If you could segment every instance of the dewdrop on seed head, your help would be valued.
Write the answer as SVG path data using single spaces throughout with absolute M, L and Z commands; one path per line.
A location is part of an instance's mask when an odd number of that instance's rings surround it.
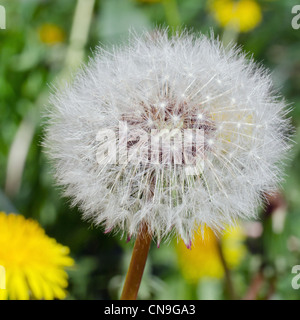
M 97 224 L 104 225 L 106 230 L 120 229 L 130 237 L 137 235 L 141 224 L 146 223 L 152 235 L 159 242 L 173 231 L 190 247 L 194 232 L 201 226 L 207 226 L 216 231 L 235 223 L 238 218 L 255 218 L 257 206 L 261 203 L 261 194 L 273 191 L 281 176 L 280 164 L 288 148 L 288 138 L 289 122 L 286 118 L 285 104 L 272 90 L 272 83 L 267 71 L 250 60 L 236 47 L 224 49 L 219 41 L 202 35 L 198 37 L 186 32 L 168 38 L 167 29 L 146 33 L 141 36 L 133 35 L 129 45 L 108 52 L 100 47 L 91 62 L 76 76 L 72 84 L 54 93 L 52 97 L 45 143 L 55 167 L 57 183 L 64 187 L 65 195 L 73 198 L 73 204 L 81 207 L 84 219 L 91 219 Z

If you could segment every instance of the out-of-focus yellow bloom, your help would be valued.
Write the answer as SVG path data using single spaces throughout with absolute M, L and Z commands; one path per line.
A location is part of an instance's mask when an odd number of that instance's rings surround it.
M 44 43 L 48 45 L 52 45 L 63 42 L 65 38 L 65 34 L 63 30 L 58 26 L 54 24 L 46 23 L 48 24 L 43 24 L 39 29 L 39 34 L 40 40 Z
M 250 31 L 256 27 L 260 23 L 262 19 L 262 13 L 261 8 L 257 2 L 253 0 L 242 0 L 238 1 L 228 0 L 212 0 L 210 4 L 210 10 L 214 16 L 217 22 L 223 27 L 230 27 L 240 32 L 246 32 Z
M 210 228 L 205 228 L 203 236 L 199 229 L 193 243 L 191 250 L 186 247 L 185 243 L 181 240 L 176 246 L 176 251 L 180 270 L 187 281 L 193 283 L 197 282 L 200 278 L 205 277 L 221 278 L 224 274 L 224 269 L 220 259 L 220 256 L 218 246 L 218 239 Z M 221 245 L 223 254 L 229 269 L 236 267 L 244 256 L 246 251 L 243 241 L 245 237 L 240 227 L 236 227 L 234 228 L 230 228 L 225 231 L 221 238 Z
M 63 299 L 66 295 L 67 280 L 68 276 L 64 269 L 65 267 L 74 265 L 74 261 L 69 255 L 69 248 L 57 243 L 55 239 L 48 237 L 37 222 L 29 219 L 25 219 L 22 215 L 8 214 L 0 211 L 0 265 L 4 267 L 6 276 L 6 289 L 0 289 L 0 300 L 7 299 L 19 300 L 36 299 L 45 299 L 49 300 L 56 299 Z

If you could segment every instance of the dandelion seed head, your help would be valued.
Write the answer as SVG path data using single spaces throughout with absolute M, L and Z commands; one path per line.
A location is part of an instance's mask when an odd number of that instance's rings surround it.
M 54 165 L 58 184 L 64 187 L 65 195 L 73 199 L 73 204 L 81 206 L 83 217 L 104 226 L 106 230 L 122 230 L 126 235 L 135 236 L 141 224 L 146 222 L 153 236 L 159 241 L 173 232 L 180 236 L 188 246 L 197 227 L 205 225 L 215 231 L 223 230 L 224 225 L 232 225 L 240 218 L 252 218 L 256 216 L 256 209 L 262 200 L 261 195 L 275 188 L 282 178 L 282 161 L 289 147 L 288 132 L 291 126 L 286 116 L 286 104 L 272 89 L 272 83 L 268 71 L 257 65 L 236 47 L 224 49 L 219 41 L 202 35 L 195 36 L 186 31 L 168 38 L 167 29 L 141 35 L 133 35 L 129 44 L 111 51 L 99 48 L 90 63 L 78 73 L 73 83 L 53 93 L 48 115 L 45 144 Z M 107 130 L 96 139 L 99 130 Z

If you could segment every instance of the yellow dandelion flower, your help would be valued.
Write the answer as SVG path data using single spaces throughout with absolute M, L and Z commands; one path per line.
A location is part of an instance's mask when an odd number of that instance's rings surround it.
M 40 299 L 52 300 L 53 299 L 63 299 L 66 295 L 66 288 L 68 284 L 68 276 L 64 269 L 65 267 L 74 265 L 74 260 L 68 256 L 70 252 L 69 248 L 57 243 L 55 239 L 48 237 L 45 232 L 37 222 L 30 219 L 25 219 L 22 215 L 8 214 L 0 211 L 0 265 L 5 271 L 6 284 L 5 289 L 0 289 L 0 300 L 7 299 L 17 300 Z
M 210 4 L 210 10 L 214 16 L 217 22 L 223 27 L 229 27 L 234 29 L 240 32 L 246 32 L 250 31 L 256 27 L 260 23 L 262 19 L 262 12 L 261 8 L 257 2 L 253 0 L 242 0 L 238 1 L 226 0 L 212 0 Z
M 181 240 L 176 246 L 176 250 L 179 267 L 185 279 L 189 282 L 194 283 L 203 277 L 221 278 L 224 274 L 224 270 L 220 258 L 218 246 L 218 239 L 210 228 L 205 228 L 204 236 L 201 235 L 199 229 L 194 240 L 191 250 L 186 247 L 185 243 Z M 230 228 L 225 231 L 221 238 L 222 249 L 224 257 L 229 269 L 232 269 L 238 265 L 244 256 L 246 251 L 243 241 L 245 237 L 240 227 L 233 228 Z
M 41 41 L 42 42 L 48 45 L 52 45 L 63 42 L 65 38 L 65 34 L 63 30 L 58 26 L 54 24 L 46 23 L 48 24 L 44 24 L 39 28 L 38 33 L 39 31 L 39 37 Z

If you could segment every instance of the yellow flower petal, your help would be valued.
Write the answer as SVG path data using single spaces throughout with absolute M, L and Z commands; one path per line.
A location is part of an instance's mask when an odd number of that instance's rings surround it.
M 63 30 L 58 26 L 54 24 L 48 23 L 41 26 L 38 31 L 41 42 L 42 42 L 48 45 L 52 45 L 63 42 L 65 38 L 65 35 Z
M 262 15 L 261 8 L 257 2 L 253 0 L 242 0 L 238 1 L 226 0 L 212 0 L 210 6 L 210 10 L 214 16 L 215 20 L 223 27 L 230 27 L 235 29 L 241 32 L 246 32 L 250 31 L 256 27 L 260 23 L 262 19 Z
M 196 283 L 201 277 L 208 277 L 219 278 L 223 277 L 224 273 L 223 265 L 222 265 L 218 251 L 218 242 L 217 238 L 211 229 L 205 227 L 204 234 L 201 234 L 200 229 L 198 231 L 193 242 L 192 249 L 187 249 L 186 246 L 182 240 L 176 245 L 176 250 L 179 267 L 185 279 L 189 282 Z M 245 254 L 246 250 L 242 242 L 245 238 L 240 227 L 234 227 L 226 230 L 222 236 L 222 248 L 224 256 L 229 268 L 233 268 L 238 265 Z
M 24 300 L 33 298 L 36 299 L 63 299 L 66 295 L 65 289 L 68 284 L 67 280 L 68 276 L 64 269 L 74 264 L 74 260 L 69 255 L 70 251 L 69 248 L 57 243 L 55 239 L 48 237 L 36 221 L 25 219 L 22 215 L 6 214 L 0 211 L 0 265 L 4 267 L 6 271 L 6 290 L 0 290 L 0 299 L 19 299 Z

